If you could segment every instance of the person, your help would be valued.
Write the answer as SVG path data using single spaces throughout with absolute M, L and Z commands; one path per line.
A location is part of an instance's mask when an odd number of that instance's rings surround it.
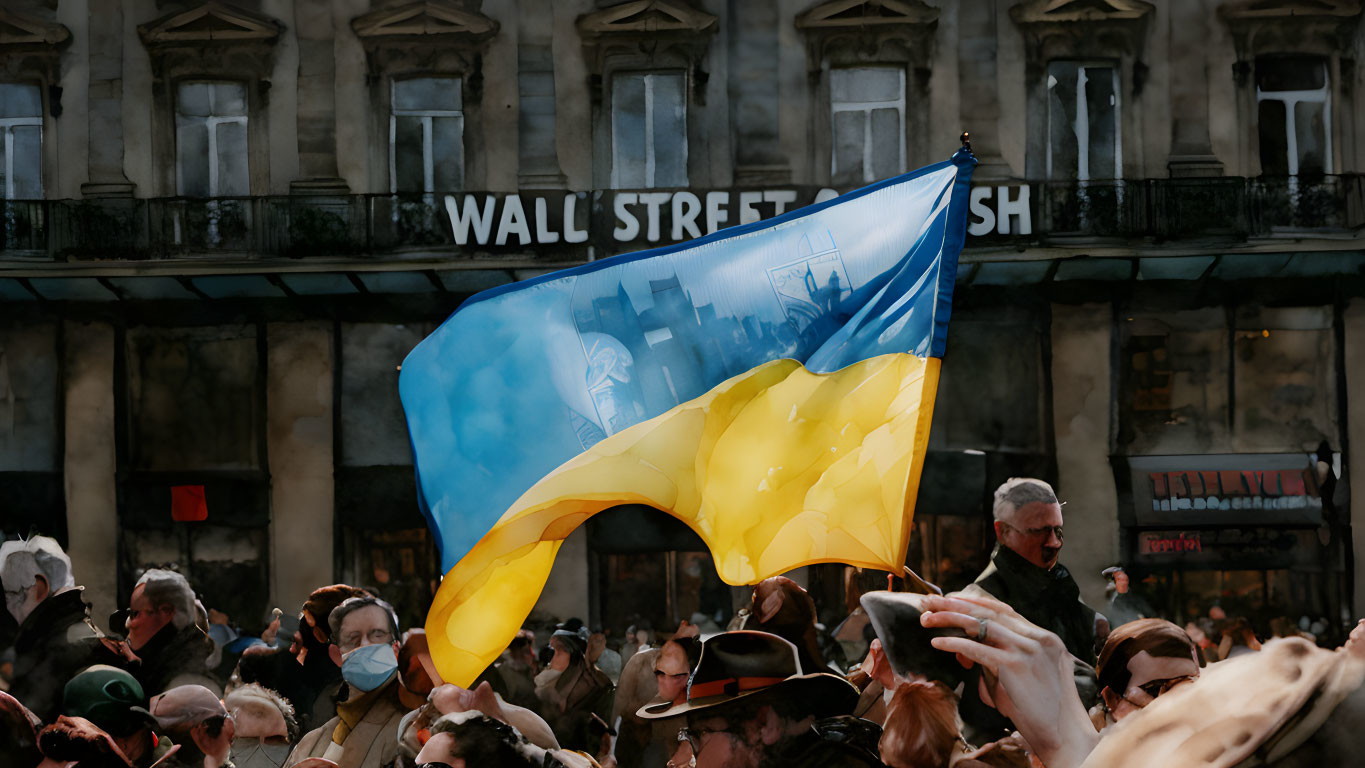
M 158 730 L 173 739 L 180 748 L 160 764 L 169 768 L 219 768 L 230 765 L 229 761 L 231 746 L 235 733 L 235 726 L 232 718 L 216 693 L 200 685 L 181 685 L 153 697 L 144 711 L 155 720 Z
M 1097 667 L 1097 675 L 1105 718 L 1102 725 L 1115 723 L 1147 706 L 1160 696 L 1179 686 L 1197 679 L 1200 673 L 1197 646 L 1185 631 L 1173 623 L 1161 619 L 1145 618 L 1125 623 L 1111 634 L 1100 655 Z
M 446 714 L 431 725 L 429 737 L 416 758 L 417 765 L 444 766 L 451 768 L 479 768 L 484 766 L 502 768 L 595 768 L 598 764 L 586 756 L 558 749 L 547 749 L 530 742 L 514 726 L 478 710 L 469 710 Z
M 352 597 L 339 604 L 327 618 L 332 642 L 328 653 L 339 668 L 347 689 L 346 699 L 337 704 L 337 715 L 305 735 L 290 755 L 288 765 L 294 765 L 310 758 L 319 757 L 357 768 L 391 768 L 397 760 L 399 723 L 407 711 L 400 701 L 398 674 L 399 627 L 395 612 L 389 604 L 375 597 Z
M 400 753 L 404 758 L 415 759 L 423 748 L 423 731 L 429 735 L 435 723 L 445 716 L 459 713 L 476 711 L 513 727 L 531 743 L 545 750 L 559 750 L 559 744 L 549 726 L 540 716 L 530 710 L 509 703 L 500 697 L 485 680 L 471 690 L 450 684 L 442 684 L 433 690 L 428 702 L 404 717 L 399 731 Z
M 44 722 L 52 722 L 60 712 L 62 686 L 80 670 L 97 663 L 116 664 L 123 662 L 103 641 L 104 635 L 89 619 L 90 606 L 82 598 L 83 587 L 75 586 L 69 558 L 54 539 L 36 535 L 27 540 L 9 541 L 0 546 L 0 581 L 3 585 L 7 610 L 19 625 L 14 640 L 14 681 L 9 691 Z
M 159 740 L 151 730 L 155 722 L 142 709 L 147 700 L 140 683 L 124 670 L 105 665 L 94 665 L 74 676 L 64 686 L 62 694 L 62 713 L 66 716 L 88 720 L 107 733 L 135 768 L 149 768 L 167 754 L 173 744 L 168 740 Z
M 1238 617 L 1230 622 L 1223 630 L 1222 637 L 1218 650 L 1220 661 L 1232 658 L 1261 650 L 1261 646 L 1249 621 L 1244 617 Z
M 589 636 L 587 654 L 589 662 L 595 665 L 605 673 L 614 685 L 618 683 L 623 666 L 621 655 L 608 646 L 606 634 L 601 627 L 597 625 Z
M 688 679 L 700 659 L 701 643 L 693 626 L 684 621 L 677 632 L 653 654 L 654 694 L 649 701 L 628 712 L 616 709 L 622 720 L 615 753 L 619 764 L 625 767 L 662 765 L 678 747 L 677 736 L 679 728 L 685 724 L 681 718 L 643 719 L 636 714 L 642 706 L 646 709 L 681 705 L 686 701 Z M 643 724 L 644 728 L 628 727 L 637 723 Z
M 523 628 L 513 639 L 497 663 L 497 668 L 501 675 L 507 688 L 506 700 L 510 703 L 535 711 L 539 706 L 539 701 L 535 695 L 535 677 L 538 672 L 534 646 L 534 633 Z
M 185 685 L 200 685 L 214 692 L 215 696 L 221 695 L 221 684 L 208 674 L 207 661 L 214 649 L 212 642 L 196 622 L 197 609 L 194 591 L 183 575 L 169 570 L 152 569 L 145 572 L 137 582 L 131 595 L 128 608 L 121 612 L 127 629 L 127 645 L 138 660 L 128 668 L 149 696 Z
M 1114 592 L 1108 603 L 1104 615 L 1108 622 L 1111 631 L 1129 622 L 1141 619 L 1156 617 L 1156 613 L 1147 601 L 1131 589 L 1130 574 L 1120 566 L 1113 566 L 1101 572 L 1111 582 Z
M 44 759 L 38 768 L 54 768 L 58 766 L 74 768 L 132 768 L 132 764 L 113 741 L 110 736 L 88 720 L 61 715 L 56 722 L 42 729 L 38 735 L 38 745 Z M 166 761 L 165 768 L 179 768 Z M 34 762 L 22 768 L 31 768 Z
M 674 765 L 694 764 L 698 768 L 755 768 L 762 766 L 850 768 L 882 765 L 875 752 L 880 730 L 875 725 L 849 717 L 858 699 L 858 690 L 840 676 L 821 671 L 805 673 L 799 665 L 797 646 L 772 633 L 737 629 L 703 640 L 699 663 L 689 678 L 685 702 L 641 708 L 639 716 L 652 720 L 686 715 L 686 726 L 679 731 L 678 740 L 691 751 L 691 758 L 671 760 Z
M 300 735 L 292 706 L 276 692 L 255 684 L 248 684 L 234 689 L 225 696 L 224 704 L 231 715 L 235 726 L 235 733 L 231 745 L 231 759 L 235 768 L 279 768 L 285 764 L 291 750 L 291 745 Z
M 601 753 L 603 733 L 599 726 L 594 726 L 594 715 L 602 724 L 611 716 L 614 688 L 606 674 L 586 660 L 588 631 L 584 629 L 576 631 L 561 628 L 552 634 L 550 642 L 555 652 L 549 665 L 536 679 L 536 694 L 541 703 L 540 711 L 565 749 L 584 751 L 595 755 Z
M 7 693 L 0 691 L 0 768 L 32 768 L 40 763 L 44 757 L 38 747 L 38 733 L 41 728 L 41 721 L 19 701 Z
M 791 641 L 798 649 L 803 670 L 825 670 L 829 668 L 819 643 L 817 612 L 813 600 L 805 589 L 788 577 L 778 576 L 765 579 L 754 587 L 749 608 L 734 628 L 770 632 Z

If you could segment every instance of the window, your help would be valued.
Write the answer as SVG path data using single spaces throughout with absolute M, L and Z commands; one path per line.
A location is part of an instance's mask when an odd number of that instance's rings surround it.
M 899 67 L 862 67 L 830 70 L 832 141 L 831 179 L 834 184 L 863 184 L 905 172 L 905 70 Z
M 177 180 L 179 194 L 188 197 L 224 197 L 249 195 L 246 86 L 240 82 L 180 82 L 176 92 L 176 124 Z
M 37 85 L 10 83 L 0 83 L 0 142 L 3 146 L 3 166 L 0 171 L 3 176 L 3 196 L 7 199 L 40 199 L 42 195 L 40 166 L 42 125 L 42 105 L 40 91 Z
M 1331 172 L 1331 135 L 1327 128 L 1332 117 L 1328 73 L 1325 60 L 1318 57 L 1265 57 L 1256 61 L 1256 77 L 1260 155 L 1262 174 L 1268 176 L 1297 176 L 1301 174 L 1322 174 Z
M 1120 92 L 1117 66 L 1114 62 L 1082 63 L 1071 61 L 1051 61 L 1048 66 L 1048 133 L 1047 176 L 1051 179 L 1073 179 L 1083 181 L 1094 179 L 1118 179 L 1122 177 L 1120 130 L 1118 121 Z
M 393 192 L 430 192 L 459 190 L 463 185 L 463 118 L 461 80 L 452 76 L 395 80 L 392 85 L 392 108 L 390 122 L 390 166 L 391 188 Z
M 681 73 L 650 73 L 646 74 L 618 74 L 613 77 L 611 120 L 612 152 L 612 187 L 619 188 L 681 187 L 687 184 L 687 137 L 685 76 Z

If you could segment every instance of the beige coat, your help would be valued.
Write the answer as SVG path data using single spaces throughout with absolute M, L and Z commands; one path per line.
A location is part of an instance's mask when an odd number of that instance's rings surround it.
M 345 740 L 340 758 L 335 760 L 340 768 L 391 768 L 397 759 L 399 725 L 407 710 L 398 702 L 396 682 L 391 682 L 392 689 L 378 698 Z M 339 717 L 334 717 L 320 727 L 306 734 L 292 752 L 285 765 L 292 766 L 307 758 L 327 756 L 333 733 L 340 721 Z

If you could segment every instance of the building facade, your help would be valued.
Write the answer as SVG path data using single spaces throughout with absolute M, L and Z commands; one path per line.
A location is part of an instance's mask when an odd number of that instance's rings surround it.
M 1010 475 L 1047 477 L 1067 502 L 1064 558 L 1093 604 L 1103 603 L 1103 567 L 1129 565 L 1168 616 L 1189 617 L 1216 601 L 1247 614 L 1340 617 L 1365 613 L 1365 574 L 1354 566 L 1351 522 L 1365 520 L 1365 493 L 1350 494 L 1348 480 L 1365 474 L 1365 351 L 1365 112 L 1361 2 L 1227 0 L 743 0 L 236 0 L 13 0 L 0 9 L 0 133 L 5 144 L 0 274 L 0 527 L 6 535 L 48 532 L 67 543 L 100 616 L 113 610 L 143 566 L 179 562 L 210 603 L 250 627 L 276 604 L 291 612 L 311 587 L 340 580 L 373 585 L 416 619 L 440 574 L 418 509 L 396 379 L 404 355 L 472 293 L 514 280 L 771 216 L 950 156 L 967 130 L 978 158 L 969 242 L 960 265 L 951 334 L 921 488 L 910 566 L 951 588 L 971 578 L 990 554 L 990 491 Z M 717 580 L 700 540 L 659 513 L 625 507 L 600 516 L 565 543 L 540 612 L 614 625 L 729 613 L 734 594 Z M 839 569 L 815 567 L 800 575 L 836 615 L 843 596 Z

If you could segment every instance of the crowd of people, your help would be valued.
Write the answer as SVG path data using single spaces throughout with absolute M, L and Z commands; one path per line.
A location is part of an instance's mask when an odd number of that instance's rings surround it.
M 1296 625 L 1282 619 L 1263 644 L 1249 622 L 1216 613 L 1182 627 L 1153 615 L 1118 567 L 1108 572 L 1115 590 L 1105 612 L 1088 607 L 1060 558 L 1064 536 L 1062 509 L 1050 485 L 1016 477 L 997 490 L 993 509 L 997 546 L 985 571 L 968 588 L 945 596 L 907 570 L 882 588 L 850 595 L 856 606 L 832 643 L 807 592 L 785 576 L 764 580 L 727 628 L 685 621 L 669 634 L 631 627 L 622 643 L 574 618 L 540 633 L 525 629 L 467 689 L 442 681 L 421 628 L 402 628 L 392 607 L 371 590 L 342 584 L 319 587 L 292 616 L 276 610 L 260 636 L 241 637 L 199 600 L 192 585 L 175 570 L 146 570 L 105 632 L 92 620 L 68 558 L 55 540 L 39 536 L 0 544 L 0 573 L 7 611 L 18 625 L 0 685 L 0 767 L 273 768 L 509 767 L 762 768 L 773 766 L 929 768 L 1131 766 L 1332 766 L 1361 764 L 1358 734 L 1365 723 L 1365 620 L 1339 649 L 1320 648 Z

